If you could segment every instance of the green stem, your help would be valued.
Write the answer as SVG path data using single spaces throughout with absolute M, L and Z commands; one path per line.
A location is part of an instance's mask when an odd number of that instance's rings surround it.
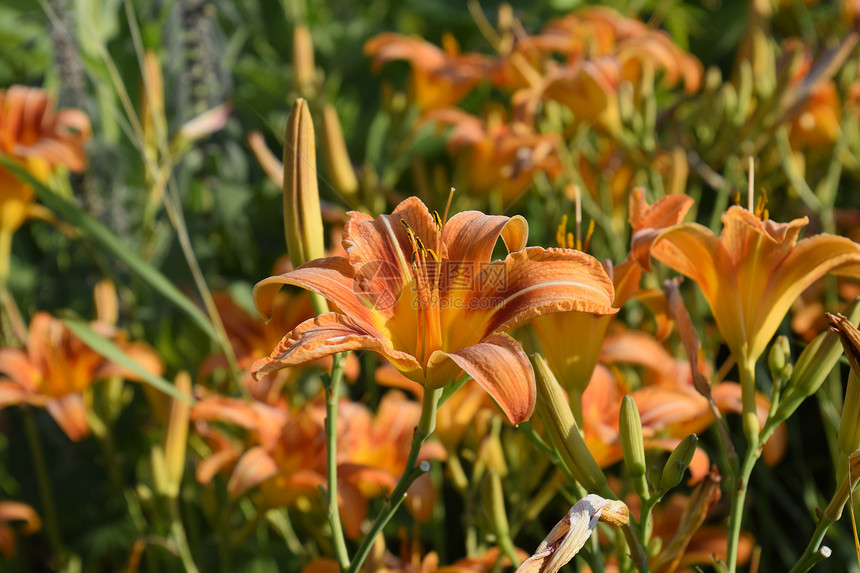
M 753 468 L 761 452 L 759 445 L 751 443 L 748 448 L 738 475 L 733 475 L 734 483 L 731 493 L 731 510 L 728 527 L 727 563 L 729 573 L 735 573 L 737 566 L 737 554 L 745 500 L 748 489 L 748 483 Z
M 747 438 L 748 445 L 750 449 L 754 449 L 758 446 L 759 440 L 759 423 L 757 413 L 756 397 L 755 392 L 756 388 L 755 377 L 755 361 L 745 357 L 737 362 L 738 364 L 742 394 L 742 415 L 743 431 Z
M 830 556 L 830 549 L 826 547 L 821 547 L 825 534 L 833 522 L 823 515 L 816 528 L 810 541 L 801 557 L 795 565 L 790 571 L 790 573 L 804 573 L 810 570 L 814 565 Z
M 29 407 L 23 407 L 23 414 L 25 429 L 34 464 L 36 479 L 41 498 L 44 521 L 49 542 L 56 559 L 60 559 L 62 552 L 62 547 L 53 495 L 43 449 L 36 425 Z
M 174 498 L 169 500 L 171 517 L 171 533 L 175 544 L 176 544 L 180 558 L 187 573 L 198 573 L 198 570 L 193 560 L 183 524 L 181 519 L 177 500 Z
M 361 568 L 372 546 L 375 539 L 397 510 L 404 499 L 408 489 L 415 480 L 427 471 L 423 468 L 417 465 L 417 459 L 422 445 L 435 429 L 437 406 L 442 390 L 438 389 L 434 390 L 425 389 L 422 401 L 422 409 L 419 423 L 414 432 L 411 447 L 403 473 L 391 495 L 386 500 L 370 530 L 357 551 L 346 573 L 357 573 Z
M 337 415 L 340 383 L 343 375 L 346 354 L 338 354 L 333 357 L 332 371 L 326 389 L 326 407 L 325 430 L 327 446 L 327 493 L 328 517 L 331 528 L 336 558 L 341 571 L 349 570 L 350 564 L 343 529 L 340 517 L 338 501 L 337 462 Z

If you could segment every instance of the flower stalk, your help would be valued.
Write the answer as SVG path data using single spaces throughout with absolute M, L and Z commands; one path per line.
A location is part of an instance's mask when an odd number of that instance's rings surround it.
M 337 414 L 340 382 L 343 376 L 346 353 L 334 355 L 331 373 L 326 384 L 326 408 L 325 429 L 327 452 L 326 468 L 328 517 L 331 528 L 336 558 L 341 571 L 348 571 L 350 563 L 346 546 L 343 527 L 341 522 L 338 502 L 337 479 Z
M 397 510 L 405 498 L 408 489 L 417 478 L 429 471 L 429 463 L 425 462 L 417 464 L 418 455 L 423 444 L 435 430 L 438 404 L 442 389 L 433 390 L 426 389 L 422 398 L 422 409 L 418 426 L 416 427 L 404 471 L 390 496 L 386 500 L 369 531 L 356 553 L 346 573 L 358 573 L 367 557 L 375 539 Z

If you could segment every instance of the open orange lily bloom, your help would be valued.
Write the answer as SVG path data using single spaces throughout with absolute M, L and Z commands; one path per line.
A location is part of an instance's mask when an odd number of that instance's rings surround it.
M 39 312 L 32 317 L 26 348 L 0 348 L 0 409 L 13 405 L 25 403 L 48 410 L 70 439 L 76 441 L 88 436 L 90 429 L 87 419 L 84 394 L 95 381 L 118 375 L 131 380 L 140 380 L 138 375 L 105 359 L 70 332 L 63 322 L 44 312 Z M 121 334 L 108 324 L 95 322 L 92 327 L 109 337 L 129 356 L 148 371 L 160 375 L 163 369 L 160 359 L 147 344 L 140 342 L 127 342 Z
M 446 36 L 444 50 L 420 38 L 391 33 L 383 33 L 369 40 L 364 47 L 364 54 L 374 58 L 373 67 L 378 70 L 386 63 L 397 60 L 406 60 L 410 62 L 413 72 L 411 94 L 421 111 L 446 107 L 456 104 L 483 80 L 488 80 L 496 64 L 489 58 L 480 54 L 460 53 L 454 37 Z
M 258 360 L 252 368 L 257 375 L 343 351 L 371 350 L 382 355 L 405 376 L 429 389 L 441 388 L 465 371 L 489 392 L 514 424 L 527 419 L 533 411 L 535 398 L 534 376 L 528 359 L 518 342 L 503 332 L 545 313 L 576 310 L 598 314 L 613 314 L 613 285 L 597 260 L 583 253 L 568 249 L 525 248 L 528 223 L 521 217 L 490 216 L 476 211 L 462 212 L 444 223 L 437 213 L 431 214 L 419 199 L 412 197 L 403 202 L 390 214 L 375 219 L 353 211 L 343 233 L 347 257 L 330 257 L 312 261 L 290 272 L 263 280 L 255 287 L 255 304 L 268 317 L 275 296 L 283 284 L 297 285 L 323 295 L 340 310 L 304 322 L 286 336 L 268 357 Z M 504 260 L 489 262 L 499 236 L 511 252 Z
M 716 236 L 706 227 L 692 222 L 669 228 L 657 238 L 651 252 L 652 256 L 695 281 L 699 286 L 711 308 L 718 327 L 731 351 L 741 365 L 753 364 L 765 349 L 791 305 L 805 289 L 828 272 L 860 278 L 860 245 L 846 238 L 825 234 L 797 241 L 799 233 L 809 223 L 806 217 L 785 224 L 762 219 L 758 215 L 734 205 L 722 217 L 724 227 L 720 237 Z
M 56 165 L 66 165 L 71 171 L 81 172 L 86 167 L 87 159 L 83 146 L 91 131 L 89 120 L 81 110 L 64 109 L 55 113 L 47 93 L 39 89 L 13 85 L 7 90 L 0 90 L 0 153 L 13 159 L 28 170 L 32 175 L 43 182 L 47 180 Z M 4 168 L 0 167 L 0 281 L 8 276 L 12 236 L 27 218 L 34 198 L 34 190 Z

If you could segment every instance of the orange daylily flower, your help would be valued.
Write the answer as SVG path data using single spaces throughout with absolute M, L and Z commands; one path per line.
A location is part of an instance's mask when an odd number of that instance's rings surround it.
M 6 90 L 0 90 L 0 152 L 16 160 L 39 180 L 46 182 L 54 166 L 63 165 L 76 172 L 83 171 L 87 163 L 87 158 L 82 144 L 90 137 L 91 129 L 89 119 L 81 110 L 64 109 L 54 113 L 48 94 L 39 89 L 20 86 L 13 86 Z M 0 166 L 0 281 L 8 275 L 8 260 L 12 236 L 26 219 L 30 205 L 34 199 L 34 190 Z
M 480 82 L 487 79 L 496 65 L 491 58 L 478 54 L 461 53 L 453 37 L 445 36 L 445 51 L 419 37 L 413 37 L 392 33 L 383 33 L 369 40 L 364 47 L 364 54 L 374 58 L 373 67 L 376 71 L 389 61 L 408 60 L 413 70 L 412 76 L 411 95 L 421 111 L 443 108 L 457 104 L 464 97 Z
M 833 145 L 839 136 L 842 122 L 841 112 L 842 104 L 835 83 L 831 80 L 822 81 L 815 86 L 795 116 L 791 118 L 790 141 L 794 149 L 805 148 L 828 147 Z M 791 79 L 791 86 L 796 89 L 809 77 L 814 63 L 810 48 L 797 38 L 790 38 L 783 42 L 782 49 L 783 53 L 800 52 L 801 60 Z
M 19 531 L 24 535 L 30 535 L 38 531 L 41 527 L 41 520 L 33 508 L 23 503 L 12 501 L 2 501 L 0 504 L 0 552 L 8 559 L 13 558 L 17 551 L 15 530 L 10 524 L 13 522 L 24 522 Z
M 404 200 L 392 213 L 375 219 L 353 211 L 343 233 L 347 257 L 331 257 L 312 261 L 290 272 L 263 280 L 255 287 L 255 301 L 262 314 L 269 315 L 276 292 L 286 283 L 318 292 L 340 309 L 305 322 L 285 336 L 269 356 L 257 361 L 252 369 L 258 375 L 344 351 L 371 350 L 382 355 L 407 377 L 429 389 L 440 388 L 465 372 L 489 392 L 514 424 L 529 418 L 534 408 L 535 385 L 532 367 L 518 342 L 504 332 L 545 313 L 576 310 L 598 314 L 612 314 L 613 286 L 600 264 L 591 256 L 569 249 L 526 248 L 527 222 L 521 217 L 490 216 L 476 211 L 461 212 L 446 222 L 431 214 L 417 197 Z M 511 252 L 504 260 L 489 262 L 499 236 Z
M 611 56 L 604 56 L 593 60 L 583 60 L 572 65 L 563 67 L 553 66 L 546 75 L 544 80 L 535 95 L 543 99 L 557 101 L 570 109 L 578 122 L 588 125 L 598 121 L 611 133 L 618 133 L 621 121 L 618 109 L 617 94 L 621 76 L 621 70 L 618 60 Z
M 617 56 L 621 65 L 623 78 L 638 87 L 645 68 L 663 71 L 665 84 L 672 86 L 683 80 L 685 89 L 688 93 L 695 93 L 701 85 L 703 73 L 702 65 L 696 58 L 682 51 L 664 31 L 651 29 L 643 22 L 625 17 L 608 7 L 588 7 L 551 22 L 545 28 L 542 34 L 531 39 L 536 48 L 548 53 L 561 53 L 567 56 L 569 62 L 612 54 Z
M 757 215 L 738 206 L 732 206 L 722 215 L 723 229 L 718 238 L 708 228 L 696 223 L 688 223 L 671 227 L 658 236 L 651 251 L 652 256 L 695 281 L 709 303 L 718 327 L 731 351 L 742 367 L 749 367 L 759 358 L 791 305 L 808 286 L 827 273 L 838 274 L 860 278 L 860 245 L 844 237 L 823 234 L 797 241 L 799 233 L 809 222 L 806 217 L 786 223 L 763 220 Z
M 77 441 L 88 435 L 90 430 L 87 420 L 83 394 L 96 381 L 116 375 L 132 380 L 138 380 L 137 375 L 108 361 L 86 345 L 69 331 L 63 322 L 44 312 L 38 312 L 31 321 L 26 348 L 0 348 L 0 409 L 13 405 L 25 403 L 48 410 L 70 439 Z M 92 327 L 109 337 L 129 356 L 149 371 L 160 375 L 163 369 L 160 359 L 146 343 L 128 343 L 111 326 L 103 323 L 92 323 Z
M 317 400 L 296 411 L 257 402 L 249 402 L 213 395 L 198 402 L 191 411 L 197 430 L 213 447 L 214 453 L 198 465 L 197 478 L 200 483 L 209 483 L 217 472 L 230 472 L 228 491 L 233 498 L 240 496 L 257 487 L 267 507 L 291 507 L 301 498 L 318 499 L 318 487 L 326 485 L 325 406 L 323 401 Z M 393 488 L 406 462 L 413 430 L 420 416 L 420 405 L 397 392 L 390 392 L 383 397 L 375 418 L 363 404 L 342 400 L 339 405 L 337 432 L 338 495 L 344 527 L 349 537 L 356 537 L 367 514 L 367 500 Z M 430 479 L 420 479 L 412 485 L 407 506 L 417 518 L 427 520 L 436 494 Z M 239 446 L 207 424 L 214 420 L 223 421 L 240 426 L 249 432 L 245 446 Z M 444 459 L 446 453 L 438 442 L 429 441 L 422 446 L 418 460 Z
M 542 316 L 532 321 L 532 325 L 539 338 L 545 356 L 552 370 L 569 396 L 576 418 L 581 421 L 581 398 L 599 358 L 601 348 L 612 321 L 612 316 L 597 316 L 580 312 L 567 312 Z M 635 188 L 630 195 L 629 206 L 629 219 L 632 229 L 631 252 L 623 263 L 611 269 L 610 274 L 614 284 L 616 295 L 613 305 L 618 309 L 633 296 L 639 288 L 642 269 L 650 272 L 649 258 L 650 248 L 660 231 L 682 221 L 693 202 L 692 198 L 680 195 L 671 195 L 662 198 L 650 205 L 646 202 L 643 188 Z M 591 334 L 573 347 L 568 343 L 579 336 L 583 331 Z M 566 236 L 561 232 L 560 239 Z
M 544 173 L 551 181 L 562 173 L 562 165 L 555 151 L 559 138 L 557 134 L 540 134 L 522 122 L 508 122 L 497 114 L 492 115 L 485 121 L 457 109 L 442 109 L 427 113 L 422 121 L 434 121 L 440 124 L 453 126 L 448 142 L 448 152 L 462 163 L 464 173 L 467 178 L 466 189 L 472 193 L 479 194 L 497 190 L 506 202 L 514 200 L 530 186 L 536 173 Z

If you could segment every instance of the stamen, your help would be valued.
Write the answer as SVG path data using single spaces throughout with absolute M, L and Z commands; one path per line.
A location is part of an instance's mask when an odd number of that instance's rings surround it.
M 754 213 L 754 207 L 753 209 L 754 201 L 754 159 L 751 155 L 749 158 L 748 189 L 748 206 L 750 211 Z
M 565 235 L 567 220 L 568 219 L 567 215 L 563 215 L 561 221 L 561 222 L 557 228 L 556 237 L 556 242 L 560 248 L 566 248 Z
M 442 225 L 444 225 L 447 221 L 450 208 L 455 191 L 455 187 L 451 187 L 442 219 Z
M 578 185 L 574 185 L 575 201 L 575 216 L 576 244 L 577 248 L 581 247 L 582 243 L 581 237 L 582 219 L 582 206 L 581 191 Z
M 766 207 L 768 200 L 766 192 L 763 188 L 761 194 L 758 199 L 756 203 L 754 214 L 758 216 L 763 220 L 767 219 L 766 215 L 767 211 Z
M 432 214 L 433 216 L 434 222 L 438 231 L 442 232 L 442 220 L 438 212 L 439 211 L 434 210 Z
M 583 252 L 587 252 L 589 247 L 590 241 L 593 235 L 595 228 L 595 222 L 592 218 L 589 223 L 589 224 L 585 239 L 581 249 Z
M 440 259 L 434 250 L 429 248 L 425 250 L 427 254 L 428 254 L 432 257 L 435 262 L 439 262 Z

